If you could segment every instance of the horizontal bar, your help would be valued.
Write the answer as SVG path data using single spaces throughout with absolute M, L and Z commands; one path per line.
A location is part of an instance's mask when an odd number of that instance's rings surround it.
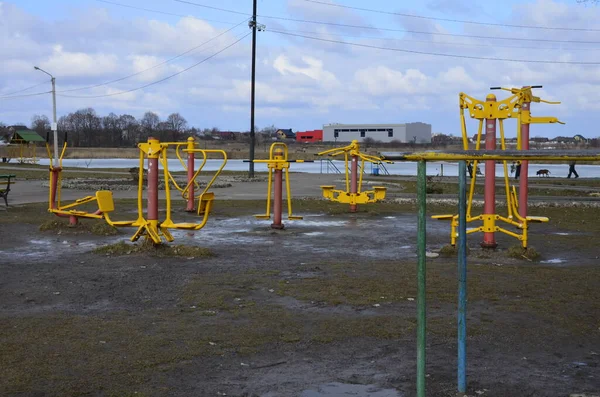
M 446 151 L 442 152 L 430 151 L 406 153 L 402 152 L 381 152 L 380 154 L 385 160 L 404 161 L 450 161 L 473 160 L 483 161 L 486 160 L 494 160 L 498 161 L 505 160 L 509 161 L 528 160 L 559 161 L 600 161 L 600 151 L 554 150 L 530 150 L 526 151 L 512 150 L 467 150 L 465 151 Z
M 255 163 L 310 163 L 314 163 L 314 160 L 252 160 L 254 161 L 247 160 L 243 160 L 244 163 L 254 162 Z

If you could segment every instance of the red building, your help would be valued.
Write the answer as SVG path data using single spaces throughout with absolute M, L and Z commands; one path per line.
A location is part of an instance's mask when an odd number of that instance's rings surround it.
M 302 143 L 322 142 L 323 140 L 323 130 L 314 130 L 310 131 L 298 132 L 296 134 L 296 141 Z

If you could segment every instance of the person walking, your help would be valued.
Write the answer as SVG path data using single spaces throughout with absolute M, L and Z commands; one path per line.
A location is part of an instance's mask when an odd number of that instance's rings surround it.
M 517 162 L 515 174 L 515 180 L 518 180 L 520 176 L 521 168 L 521 163 L 519 162 Z
M 576 162 L 575 161 L 571 161 L 569 164 L 569 172 L 567 178 L 571 178 L 571 175 L 574 174 L 576 179 L 577 178 L 580 177 L 575 169 Z

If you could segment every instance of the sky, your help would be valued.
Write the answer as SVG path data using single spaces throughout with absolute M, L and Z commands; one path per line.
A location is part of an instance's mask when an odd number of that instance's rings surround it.
M 458 96 L 460 91 L 484 101 L 490 86 L 517 87 L 525 85 L 544 85 L 534 91 L 543 99 L 563 102 L 559 105 L 533 103 L 533 116 L 555 116 L 567 124 L 538 124 L 531 126 L 531 136 L 600 136 L 600 49 L 600 6 L 584 6 L 573 0 L 506 0 L 502 2 L 477 2 L 458 0 L 425 0 L 421 2 L 379 0 L 258 0 L 258 23 L 266 26 L 257 36 L 256 91 L 256 126 L 273 126 L 300 131 L 318 129 L 328 123 L 387 123 L 424 122 L 431 124 L 433 132 L 460 135 Z M 100 115 L 128 113 L 140 119 L 146 111 L 154 111 L 163 119 L 175 111 L 183 115 L 191 126 L 248 132 L 250 125 L 251 36 L 247 21 L 252 12 L 252 0 L 16 0 L 0 2 L 0 121 L 6 124 L 29 123 L 33 114 L 53 115 L 49 77 L 33 68 L 37 66 L 56 76 L 58 117 L 91 106 Z M 505 128 L 509 137 L 515 136 L 515 120 L 507 120 Z M 384 13 L 331 6 L 321 2 L 388 12 Z M 469 134 L 476 133 L 477 121 L 469 120 Z M 554 29 L 530 29 L 506 25 L 549 27 Z M 500 100 L 510 94 L 494 91 Z

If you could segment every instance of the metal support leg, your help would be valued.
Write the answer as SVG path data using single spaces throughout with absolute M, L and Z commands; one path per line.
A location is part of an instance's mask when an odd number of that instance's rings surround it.
M 418 213 L 417 256 L 418 256 L 417 287 L 417 397 L 425 397 L 426 361 L 426 162 L 422 160 L 418 162 L 417 183 Z
M 459 161 L 459 221 L 458 236 L 459 240 L 458 251 L 458 367 L 457 371 L 458 381 L 458 392 L 461 397 L 466 391 L 466 345 L 467 333 L 466 322 L 467 288 L 466 282 L 467 274 L 467 253 L 466 212 L 466 161 Z

